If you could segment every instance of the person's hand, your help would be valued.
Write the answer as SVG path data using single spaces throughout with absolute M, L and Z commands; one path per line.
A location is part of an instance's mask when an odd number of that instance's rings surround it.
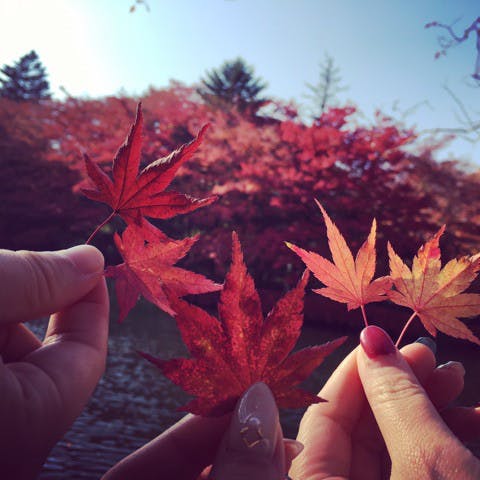
M 0 478 L 7 480 L 35 479 L 53 445 L 59 440 L 80 413 L 104 370 L 107 343 L 109 302 L 103 275 L 103 255 L 92 246 L 80 246 L 58 252 L 13 252 L 0 249 Z M 20 322 L 52 314 L 43 343 Z
M 116 465 L 104 476 L 102 480 L 155 480 L 160 478 L 180 480 L 233 480 L 237 479 L 260 480 L 284 480 L 293 459 L 302 451 L 302 445 L 293 440 L 284 439 L 279 420 L 279 414 L 273 395 L 264 383 L 256 383 L 250 387 L 240 399 L 232 415 L 213 419 L 189 415 L 148 444 L 124 459 Z
M 470 408 L 448 407 L 463 389 L 463 367 L 456 361 L 436 368 L 434 353 L 420 342 L 403 347 L 400 354 L 387 334 L 378 327 L 370 326 L 361 333 L 361 346 L 354 350 L 336 370 L 320 393 L 328 402 L 312 406 L 307 411 L 301 423 L 298 439 L 305 445 L 305 449 L 293 463 L 290 475 L 294 480 L 328 480 L 432 479 L 458 479 L 467 480 L 480 478 L 480 463 L 460 441 L 480 436 L 480 411 Z

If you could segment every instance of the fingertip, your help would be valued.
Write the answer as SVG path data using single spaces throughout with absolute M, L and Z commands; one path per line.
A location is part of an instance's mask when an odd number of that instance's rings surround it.
M 435 354 L 436 356 L 436 349 L 437 351 L 436 343 L 434 339 L 430 337 L 420 337 L 414 342 L 424 345 L 430 349 L 434 356 Z
M 3 283 L 0 292 L 0 323 L 22 322 L 60 311 L 84 297 L 97 283 L 102 275 L 104 263 L 103 255 L 95 247 L 83 245 L 64 250 L 39 252 L 29 251 L 16 251 L 0 250 L 0 273 L 3 279 L 9 279 Z
M 375 359 L 382 356 L 390 355 L 396 352 L 397 350 L 392 340 L 386 331 L 376 326 L 372 325 L 363 329 L 360 335 L 360 343 L 366 355 L 371 359 Z
M 289 439 L 284 439 L 286 454 L 288 457 L 290 461 L 291 461 L 299 455 L 304 449 L 304 444 L 298 441 L 299 440 Z
M 463 390 L 464 386 L 464 382 L 465 370 L 461 362 L 451 361 L 436 367 L 431 373 L 425 385 L 425 388 L 433 404 L 440 410 L 442 410 L 452 403 L 460 394 Z
M 462 363 L 457 361 L 449 361 L 437 367 L 437 370 L 450 373 L 454 376 L 460 378 L 464 378 L 466 372 L 464 367 Z
M 284 439 L 285 454 L 285 458 L 286 470 L 288 472 L 294 459 L 298 457 L 298 456 L 304 449 L 304 444 L 297 440 L 289 439 Z
M 284 445 L 278 410 L 273 394 L 267 385 L 261 382 L 256 382 L 240 398 L 234 411 L 230 425 L 223 439 L 212 468 L 211 478 L 225 480 L 236 477 L 241 478 L 279 478 L 286 473 L 286 464 L 285 459 L 286 449 Z
M 59 252 L 67 258 L 82 275 L 91 275 L 101 273 L 104 268 L 104 258 L 102 253 L 95 247 L 91 245 L 78 245 Z

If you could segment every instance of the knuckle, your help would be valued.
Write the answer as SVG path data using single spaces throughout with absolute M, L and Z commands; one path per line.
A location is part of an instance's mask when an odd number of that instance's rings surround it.
M 384 378 L 380 379 L 373 384 L 372 392 L 377 404 L 390 404 L 393 400 L 395 403 L 409 400 L 424 395 L 423 389 L 417 384 L 411 381 L 408 377 L 391 375 L 388 375 Z
M 56 298 L 59 273 L 58 268 L 54 262 L 33 252 L 27 251 L 18 251 L 19 257 L 23 263 L 23 267 L 25 274 L 25 279 L 23 283 L 24 301 L 27 306 L 31 309 L 35 309 L 42 305 L 46 299 Z

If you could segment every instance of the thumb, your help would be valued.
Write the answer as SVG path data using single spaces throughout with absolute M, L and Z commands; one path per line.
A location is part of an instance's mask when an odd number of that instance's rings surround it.
M 0 277 L 2 284 L 0 291 L 0 324 L 15 322 L 22 322 L 62 310 L 83 297 L 95 286 L 103 270 L 104 262 L 101 252 L 92 246 L 82 245 L 65 250 L 54 252 L 40 252 L 0 250 Z
M 209 479 L 221 480 L 247 479 L 252 480 L 277 480 L 284 479 L 287 471 L 286 452 L 288 456 L 296 456 L 303 447 L 297 442 L 292 441 L 285 447 L 282 431 L 279 420 L 279 413 L 272 392 L 264 383 L 259 382 L 251 386 L 239 401 L 233 414 L 230 426 L 224 436 L 220 446 Z
M 357 360 L 359 375 L 367 398 L 383 437 L 392 462 L 392 478 L 431 478 L 431 474 L 438 478 L 434 473 L 448 472 L 452 469 L 451 461 L 453 457 L 461 465 L 462 459 L 467 461 L 467 452 L 445 424 L 406 361 L 394 345 L 387 333 L 379 327 L 369 326 L 362 331 L 360 338 L 362 348 L 358 349 Z

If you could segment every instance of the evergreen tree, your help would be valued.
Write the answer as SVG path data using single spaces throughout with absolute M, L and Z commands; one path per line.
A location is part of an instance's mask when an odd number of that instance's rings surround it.
M 341 78 L 339 72 L 339 68 L 334 65 L 334 61 L 332 57 L 326 54 L 325 60 L 320 66 L 320 71 L 319 80 L 316 85 L 306 84 L 311 93 L 306 95 L 314 103 L 313 114 L 315 118 L 319 118 L 325 111 L 329 107 L 333 106 L 337 93 L 346 89 L 346 87 L 340 86 Z
M 246 64 L 243 59 L 239 58 L 232 61 L 227 61 L 218 69 L 213 69 L 211 72 L 207 72 L 206 78 L 202 80 L 202 85 L 197 91 L 207 103 L 224 109 L 233 106 L 243 113 L 255 114 L 261 107 L 267 103 L 267 99 L 259 97 L 260 93 L 266 88 L 266 84 L 259 78 L 255 78 L 253 68 Z
M 34 101 L 47 98 L 50 98 L 49 85 L 45 68 L 42 64 L 36 52 L 33 50 L 22 57 L 12 66 L 4 65 L 0 70 L 4 77 L 0 77 L 0 97 L 8 98 L 15 101 Z

